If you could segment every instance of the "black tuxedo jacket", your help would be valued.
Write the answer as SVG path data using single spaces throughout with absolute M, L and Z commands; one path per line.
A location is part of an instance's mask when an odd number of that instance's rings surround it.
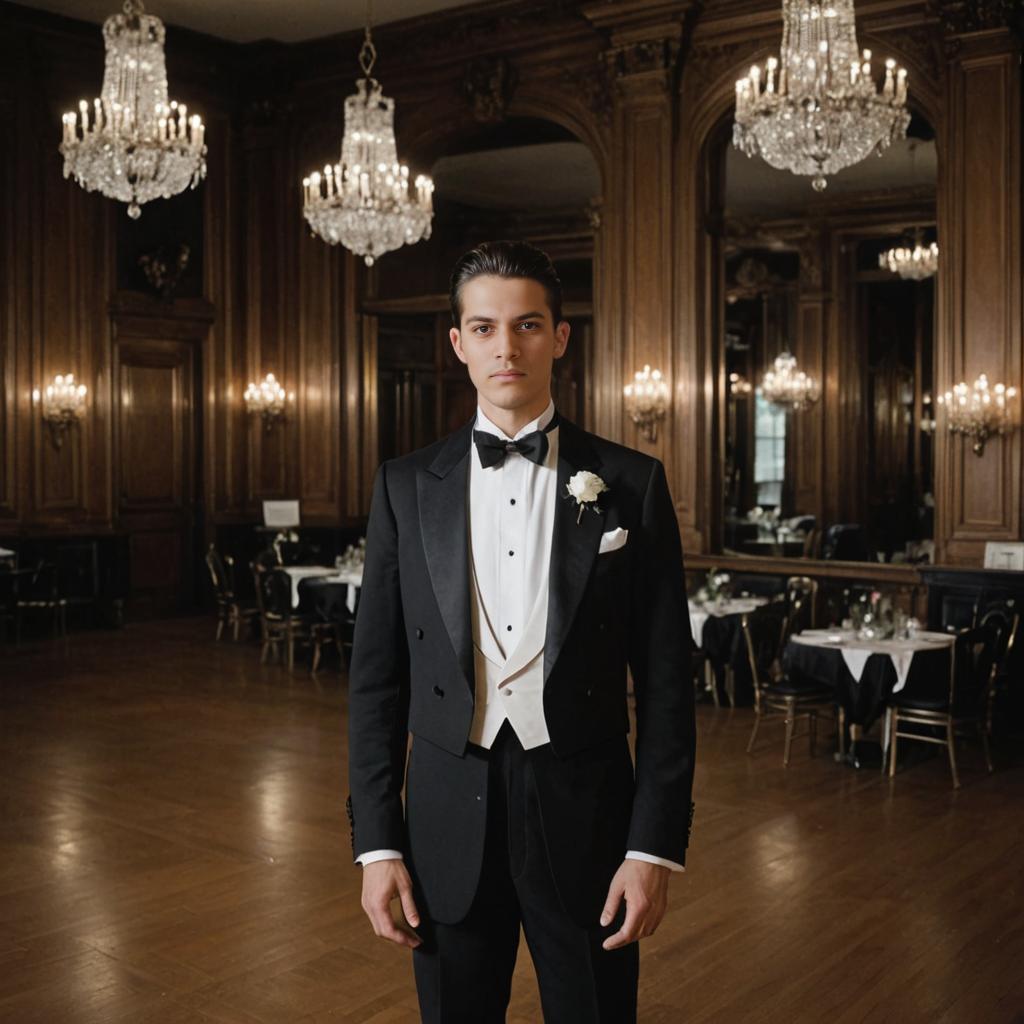
M 582 924 L 596 924 L 611 878 L 628 848 L 683 863 L 689 835 L 695 743 L 690 629 L 678 526 L 661 462 L 650 457 L 560 421 L 557 494 L 552 540 L 544 663 L 544 708 L 552 752 L 536 782 L 548 855 L 562 902 Z M 483 853 L 487 802 L 486 759 L 465 756 L 474 707 L 474 667 L 470 613 L 468 495 L 473 420 L 441 442 L 381 465 L 375 480 L 368 527 L 366 556 L 349 679 L 350 802 L 354 856 L 385 847 L 405 852 L 425 913 L 438 922 L 455 923 L 467 914 L 476 890 Z M 571 475 L 583 469 L 599 474 L 609 488 L 581 517 L 565 486 Z M 635 772 L 628 750 L 627 665 L 632 675 L 636 704 Z M 625 546 L 599 555 L 600 534 L 620 526 L 629 530 Z M 406 781 L 408 734 L 413 736 Z

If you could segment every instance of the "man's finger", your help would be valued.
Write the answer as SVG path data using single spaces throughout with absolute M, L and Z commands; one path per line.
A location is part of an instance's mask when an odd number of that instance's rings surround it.
M 399 887 L 399 892 L 403 914 L 410 926 L 415 927 L 419 925 L 419 915 L 414 900 L 411 885 L 405 884 Z
M 414 948 L 420 944 L 419 938 L 403 930 L 396 925 L 391 916 L 389 903 L 381 907 L 375 907 L 371 916 L 371 921 L 378 936 L 399 945 Z
M 620 882 L 618 872 L 613 878 L 611 883 L 605 905 L 600 917 L 600 924 L 605 927 L 612 921 L 618 911 L 624 891 L 624 885 Z
M 608 938 L 603 944 L 604 950 L 612 950 L 631 943 L 639 938 L 643 919 L 643 909 L 636 903 L 631 905 L 627 899 L 627 910 L 625 919 L 619 931 Z

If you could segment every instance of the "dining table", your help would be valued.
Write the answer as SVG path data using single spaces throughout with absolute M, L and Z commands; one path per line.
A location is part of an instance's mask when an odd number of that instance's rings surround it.
M 887 638 L 863 635 L 854 629 L 807 629 L 790 637 L 783 651 L 782 667 L 788 677 L 827 686 L 833 692 L 837 703 L 843 710 L 850 735 L 848 760 L 855 764 L 861 763 L 858 747 L 866 732 L 883 715 L 889 698 L 917 680 L 940 676 L 948 679 L 955 635 L 936 631 L 918 630 L 909 636 Z M 889 744 L 883 728 L 881 747 L 883 754 Z
M 769 602 L 768 598 L 743 594 L 737 597 L 723 597 L 701 602 L 692 599 L 688 602 L 691 631 L 695 645 L 706 653 L 710 674 L 706 684 L 715 688 L 716 697 L 720 699 L 723 694 L 732 706 L 753 703 L 753 689 L 748 666 L 745 657 L 736 657 L 742 617 Z

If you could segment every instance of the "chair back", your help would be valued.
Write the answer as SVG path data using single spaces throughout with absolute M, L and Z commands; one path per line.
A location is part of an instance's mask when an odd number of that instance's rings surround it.
M 996 676 L 999 652 L 1002 642 L 1001 629 L 993 623 L 965 630 L 957 634 L 954 646 L 950 688 L 950 708 L 956 715 L 965 716 L 981 714 Z
M 741 634 L 756 694 L 777 676 L 788 617 L 780 605 L 767 605 L 741 616 Z
M 261 617 L 273 619 L 284 619 L 292 616 L 291 591 L 291 580 L 287 573 L 280 569 L 267 569 L 255 562 L 253 566 L 257 602 Z
M 854 561 L 873 561 L 864 529 L 860 524 L 835 524 L 827 527 L 822 540 L 822 559 Z
M 997 655 L 997 659 L 999 670 L 1003 668 L 1012 656 L 1014 651 L 1020 617 L 1015 607 L 1015 602 L 1012 598 L 991 604 L 979 615 L 978 626 L 991 626 L 998 629 L 1000 633 Z
M 227 600 L 232 595 L 224 562 L 212 542 L 208 547 L 205 557 L 205 561 L 216 596 L 220 600 Z
M 787 638 L 804 628 L 813 628 L 815 624 L 815 608 L 818 589 L 817 581 L 807 576 L 791 576 L 786 582 L 786 602 L 788 609 L 785 637 Z

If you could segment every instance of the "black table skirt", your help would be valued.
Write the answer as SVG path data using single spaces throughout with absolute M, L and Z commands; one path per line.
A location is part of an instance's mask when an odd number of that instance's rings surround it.
M 327 580 L 321 577 L 308 577 L 301 580 L 298 585 L 299 601 L 297 612 L 310 615 L 325 622 L 346 623 L 354 619 L 354 612 L 350 612 L 346 604 L 349 584 Z M 356 608 L 358 608 L 359 588 L 356 588 Z
M 869 656 L 859 683 L 853 678 L 839 648 L 812 646 L 790 640 L 783 651 L 783 669 L 792 680 L 828 686 L 835 694 L 837 703 L 845 709 L 848 722 L 868 727 L 881 716 L 897 682 L 896 672 L 890 657 L 882 652 Z M 914 656 L 906 685 L 907 690 L 925 687 L 931 690 L 938 684 L 949 679 L 950 648 L 918 651 Z

